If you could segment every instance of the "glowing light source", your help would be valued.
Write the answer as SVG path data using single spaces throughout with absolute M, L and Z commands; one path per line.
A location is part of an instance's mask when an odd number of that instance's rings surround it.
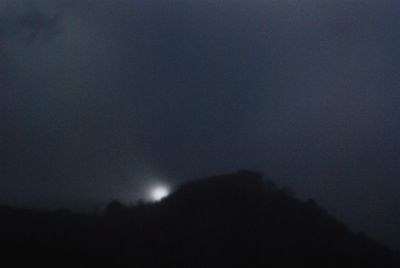
M 159 201 L 164 198 L 170 194 L 170 188 L 165 185 L 157 185 L 153 187 L 152 187 L 149 193 L 150 199 L 153 201 Z

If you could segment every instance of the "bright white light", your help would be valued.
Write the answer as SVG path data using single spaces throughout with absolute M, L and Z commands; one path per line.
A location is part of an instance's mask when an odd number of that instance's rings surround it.
M 167 186 L 163 185 L 158 185 L 151 188 L 150 193 L 150 199 L 153 201 L 159 201 L 164 198 L 170 194 L 170 190 Z

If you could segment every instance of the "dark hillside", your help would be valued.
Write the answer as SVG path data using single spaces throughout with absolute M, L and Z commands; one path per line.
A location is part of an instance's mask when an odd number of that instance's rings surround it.
M 261 174 L 247 171 L 241 171 L 235 174 L 229 174 L 193 181 L 180 186 L 174 193 L 157 203 L 144 203 L 129 207 L 122 205 L 116 201 L 110 204 L 104 216 L 83 215 L 62 211 L 52 213 L 8 208 L 0 208 L 2 241 L 6 249 L 3 253 L 5 257 L 14 255 L 18 258 L 4 258 L 15 264 L 41 263 L 48 265 L 71 267 L 85 266 L 90 267 L 107 265 L 111 267 L 128 265 L 142 267 L 160 267 L 168 264 L 174 267 L 299 267 L 400 267 L 399 259 L 397 253 L 361 234 L 354 234 L 344 225 L 336 220 L 323 210 L 312 200 L 304 202 L 295 198 L 290 190 L 278 187 L 269 181 L 264 179 Z

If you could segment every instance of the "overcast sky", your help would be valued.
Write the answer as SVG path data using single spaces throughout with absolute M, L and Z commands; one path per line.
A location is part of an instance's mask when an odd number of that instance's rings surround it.
M 279 184 L 293 188 L 300 197 L 317 199 L 319 203 L 357 230 L 364 230 L 376 237 L 400 248 L 400 66 L 400 5 L 394 1 L 277 0 L 251 1 L 150 0 L 146 1 L 72 0 L 0 0 L 0 202 L 23 206 L 46 207 L 89 207 L 117 197 L 129 203 L 143 196 L 145 186 L 157 180 L 175 184 L 191 178 L 233 171 L 243 168 L 259 170 Z

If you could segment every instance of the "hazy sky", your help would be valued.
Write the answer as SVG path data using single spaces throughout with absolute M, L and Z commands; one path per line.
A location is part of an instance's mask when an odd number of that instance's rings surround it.
M 273 0 L 268 1 L 138 0 L 62 0 L 0 0 L 0 202 L 34 207 L 91 206 L 116 198 L 132 202 L 142 196 L 147 184 L 159 181 L 178 183 L 188 178 L 234 171 L 243 168 L 259 170 L 281 185 L 292 187 L 302 197 L 313 197 L 326 208 L 357 230 L 363 230 L 400 248 L 400 47 L 400 5 L 397 1 Z

